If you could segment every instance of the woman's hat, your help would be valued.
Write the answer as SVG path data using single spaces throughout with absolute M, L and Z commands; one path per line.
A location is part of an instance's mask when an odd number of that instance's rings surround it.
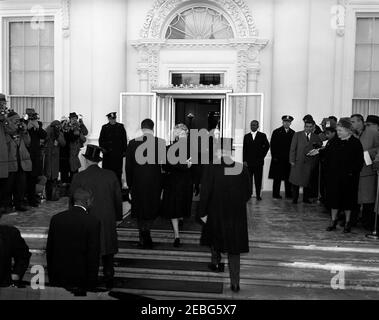
M 76 112 L 73 112 L 69 114 L 69 119 L 76 118 L 78 118 L 78 114 L 77 116 Z
M 101 156 L 100 158 L 100 152 L 101 154 L 102 150 L 99 146 L 89 144 L 87 146 L 85 154 L 83 154 L 83 158 L 84 157 L 88 160 L 95 162 L 100 162 L 103 160 Z
M 350 130 L 352 130 L 352 126 L 351 119 L 347 117 L 343 118 L 340 118 L 340 119 L 337 125 L 347 129 Z

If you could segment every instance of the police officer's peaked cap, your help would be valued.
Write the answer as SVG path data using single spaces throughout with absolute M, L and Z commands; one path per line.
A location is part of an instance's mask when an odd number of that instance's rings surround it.
M 112 112 L 106 115 L 109 119 L 110 118 L 115 119 L 117 116 L 117 112 Z
M 288 115 L 284 115 L 281 119 L 283 120 L 281 121 L 288 121 L 292 122 L 294 119 L 292 116 Z

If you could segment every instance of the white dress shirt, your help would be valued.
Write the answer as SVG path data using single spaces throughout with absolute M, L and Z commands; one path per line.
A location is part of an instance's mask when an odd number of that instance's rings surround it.
M 251 132 L 253 140 L 255 140 L 256 135 L 258 131 L 254 132 Z

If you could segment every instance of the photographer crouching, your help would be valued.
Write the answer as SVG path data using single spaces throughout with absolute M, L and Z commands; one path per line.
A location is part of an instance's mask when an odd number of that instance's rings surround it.
M 26 174 L 32 171 L 32 163 L 29 152 L 27 148 L 30 144 L 30 136 L 27 129 L 27 125 L 25 120 L 20 118 L 20 117 L 15 111 L 10 111 L 7 116 L 7 120 L 10 131 L 6 135 L 6 139 L 8 150 L 8 177 L 6 185 L 6 195 L 7 213 L 12 212 L 13 206 L 15 207 L 16 211 L 23 212 L 28 210 L 23 204 L 26 187 Z M 12 127 L 16 129 L 12 133 Z
M 27 196 L 28 204 L 33 207 L 38 207 L 39 203 L 36 192 L 36 186 L 40 178 L 43 174 L 43 169 L 42 148 L 43 142 L 46 138 L 47 134 L 45 130 L 42 128 L 43 124 L 39 120 L 39 116 L 34 109 L 30 108 L 26 110 L 26 114 L 24 118 L 27 124 L 27 129 L 30 136 L 30 143 L 29 150 L 30 156 L 32 163 L 32 171 L 27 173 Z

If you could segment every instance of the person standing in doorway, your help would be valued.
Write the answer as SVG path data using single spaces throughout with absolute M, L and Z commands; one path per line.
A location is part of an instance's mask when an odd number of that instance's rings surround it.
M 103 161 L 102 166 L 104 169 L 108 169 L 114 172 L 116 175 L 120 185 L 120 188 L 122 188 L 122 179 L 123 163 L 123 159 L 126 155 L 127 143 L 127 136 L 125 128 L 123 124 L 117 122 L 117 112 L 112 112 L 106 115 L 109 122 L 102 127 L 99 138 L 99 145 L 103 150 Z
M 279 128 L 275 129 L 272 134 L 270 143 L 271 153 L 271 162 L 269 174 L 269 178 L 273 180 L 273 199 L 283 199 L 280 195 L 280 191 L 281 181 L 284 181 L 285 189 L 285 198 L 292 198 L 292 194 L 291 185 L 289 181 L 289 177 L 291 168 L 289 161 L 289 156 L 292 139 L 295 131 L 290 128 L 291 124 L 294 119 L 291 115 L 286 115 L 282 117 L 283 125 Z
M 244 164 L 248 166 L 251 177 L 254 182 L 256 190 L 256 198 L 258 201 L 262 200 L 261 195 L 261 190 L 263 174 L 264 160 L 267 154 L 270 147 L 266 134 L 258 131 L 259 127 L 259 122 L 256 120 L 252 120 L 250 126 L 251 132 L 244 136 L 243 147 L 243 160 Z

